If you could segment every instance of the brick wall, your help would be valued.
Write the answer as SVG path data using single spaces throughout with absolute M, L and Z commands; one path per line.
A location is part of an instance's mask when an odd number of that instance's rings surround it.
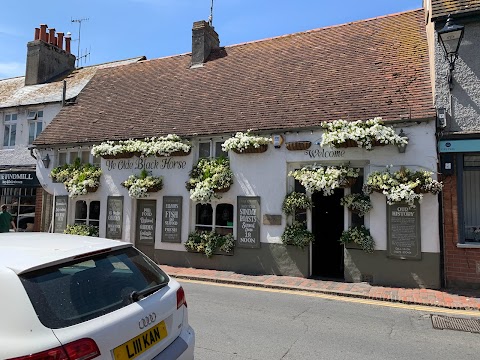
M 480 249 L 466 248 L 458 248 L 458 213 L 457 190 L 457 180 L 455 176 L 448 176 L 443 179 L 444 187 L 442 195 L 443 202 L 444 234 L 444 260 L 445 278 L 447 287 L 465 287 L 480 288 Z
M 40 230 L 41 225 L 42 221 L 42 206 L 43 188 L 39 186 L 36 190 L 35 212 L 35 214 L 34 231 L 39 232 Z

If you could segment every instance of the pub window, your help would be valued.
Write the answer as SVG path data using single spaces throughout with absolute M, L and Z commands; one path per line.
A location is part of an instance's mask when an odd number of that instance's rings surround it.
M 67 153 L 65 152 L 59 152 L 58 155 L 58 166 L 67 164 Z
M 222 148 L 223 141 L 209 141 L 207 142 L 200 142 L 199 145 L 199 158 L 204 158 L 217 157 L 215 158 L 224 157 L 228 157 L 228 153 L 223 151 Z
M 16 138 L 17 120 L 17 116 L 16 112 L 11 114 L 5 114 L 4 119 L 4 137 L 3 146 L 6 147 L 13 147 L 15 146 Z
M 25 188 L 14 188 L 6 187 L 1 189 L 1 197 L 0 202 L 7 205 L 7 209 L 11 214 L 19 232 L 28 231 L 33 231 L 33 227 L 35 222 L 35 212 L 36 192 L 36 188 L 31 187 Z
M 74 224 L 82 224 L 94 226 L 99 227 L 100 209 L 100 201 L 90 201 L 80 200 L 75 202 L 75 217 Z
M 30 111 L 27 117 L 27 120 L 29 120 L 29 144 L 32 144 L 35 139 L 39 136 L 43 129 L 43 111 Z
M 472 243 L 480 243 L 480 161 L 480 154 L 463 155 L 463 179 L 462 183 L 463 199 L 463 216 L 464 234 L 465 242 Z
M 233 234 L 233 224 L 234 208 L 232 204 L 221 203 L 219 204 L 198 204 L 196 206 L 196 214 L 195 229 L 199 231 L 214 231 L 219 234 L 224 235 L 229 234 Z

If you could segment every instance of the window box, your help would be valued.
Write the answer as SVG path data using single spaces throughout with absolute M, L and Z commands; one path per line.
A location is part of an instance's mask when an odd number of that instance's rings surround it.
M 287 150 L 293 151 L 300 150 L 306 150 L 310 148 L 311 146 L 311 142 L 309 141 L 297 141 L 295 142 L 287 142 L 286 145 Z

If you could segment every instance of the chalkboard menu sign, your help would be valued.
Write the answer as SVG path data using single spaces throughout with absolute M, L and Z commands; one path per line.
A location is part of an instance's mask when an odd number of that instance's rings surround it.
M 181 243 L 182 206 L 182 196 L 164 196 L 163 199 L 162 222 L 163 227 L 162 234 L 162 242 L 168 242 Z
M 63 233 L 66 228 L 67 224 L 68 204 L 68 196 L 55 196 L 54 217 L 54 233 Z
M 154 244 L 155 239 L 156 217 L 156 200 L 137 200 L 137 210 L 136 233 L 136 241 L 142 244 Z
M 237 196 L 237 246 L 245 248 L 260 248 L 260 197 L 253 197 Z
M 387 206 L 388 240 L 387 238 L 387 251 L 388 257 L 402 259 L 417 260 L 421 260 L 420 221 L 420 207 L 417 202 L 416 207 L 411 207 L 405 203 L 398 203 L 396 204 Z
M 107 196 L 107 208 L 106 231 L 106 237 L 112 239 L 122 239 L 123 210 L 123 196 Z

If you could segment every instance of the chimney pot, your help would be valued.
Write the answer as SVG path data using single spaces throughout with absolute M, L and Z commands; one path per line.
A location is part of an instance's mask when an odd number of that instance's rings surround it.
M 57 47 L 58 47 L 63 50 L 63 45 L 64 33 L 62 32 L 58 32 L 57 35 Z
M 65 50 L 69 55 L 71 52 L 70 45 L 71 39 L 70 35 L 67 32 L 67 36 L 65 36 Z
M 50 28 L 49 31 L 49 41 L 48 41 L 49 43 L 54 45 L 55 46 L 56 46 L 55 29 L 56 28 Z
M 48 25 L 44 24 L 41 24 L 40 27 L 40 40 L 47 42 L 47 32 L 46 32 Z
M 35 28 L 35 31 L 34 40 L 39 40 L 40 38 L 40 28 Z

